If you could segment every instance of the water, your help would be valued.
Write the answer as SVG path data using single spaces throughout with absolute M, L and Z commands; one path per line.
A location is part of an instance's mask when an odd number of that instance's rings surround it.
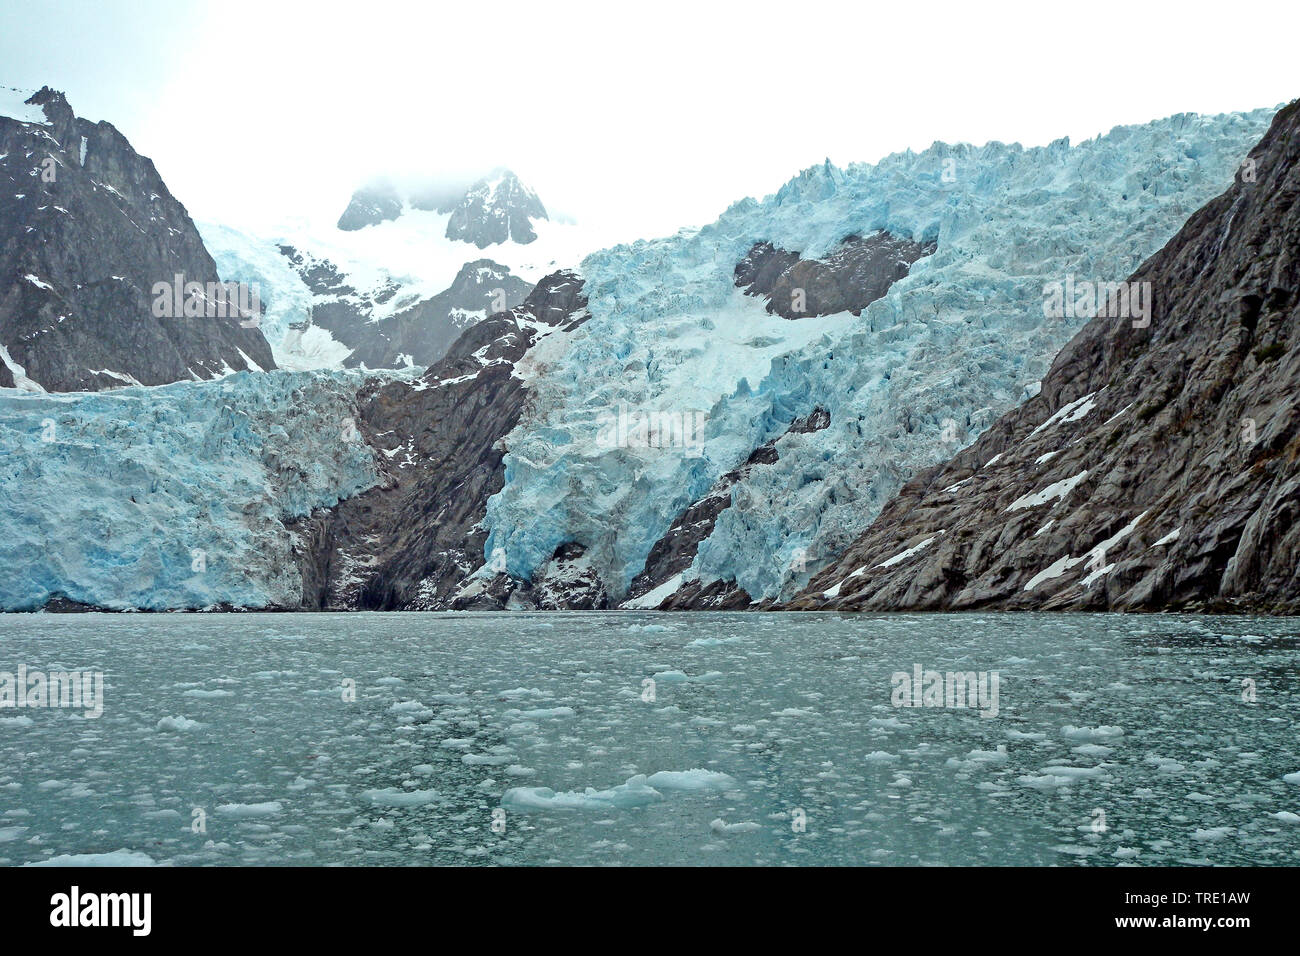
M 103 670 L 105 709 L 97 720 L 70 709 L 0 709 L 0 865 L 120 851 L 170 864 L 1061 864 L 1300 864 L 1300 788 L 1282 778 L 1300 770 L 1296 725 L 1300 628 L 1294 620 L 1100 615 L 824 615 L 569 613 L 557 614 L 9 615 L 0 618 L 0 670 Z M 916 666 L 943 671 L 998 672 L 998 716 L 984 719 L 976 709 L 895 708 L 890 674 Z M 650 791 L 634 775 L 696 769 L 709 773 L 665 778 Z M 1256 702 L 1243 701 L 1243 678 L 1255 681 Z M 356 701 L 344 701 L 343 681 L 355 681 Z M 642 681 L 656 674 L 653 703 Z

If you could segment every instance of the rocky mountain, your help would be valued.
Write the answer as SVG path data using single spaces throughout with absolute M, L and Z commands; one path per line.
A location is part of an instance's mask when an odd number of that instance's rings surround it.
M 347 207 L 338 222 L 337 228 L 346 231 L 355 231 L 369 226 L 396 219 L 402 212 L 404 204 L 403 198 L 391 181 L 381 180 L 358 189 L 353 195 Z
M 447 238 L 471 243 L 480 248 L 509 241 L 524 244 L 532 242 L 537 238 L 532 219 L 546 220 L 549 216 L 537 195 L 508 170 L 503 170 L 472 185 L 461 200 L 450 211 L 446 234 Z
M 383 477 L 380 485 L 302 520 L 294 528 L 303 543 L 300 553 L 305 608 L 434 609 L 503 605 L 517 591 L 516 603 L 528 601 L 531 588 L 500 572 L 485 558 L 482 522 L 487 499 L 502 487 L 504 476 L 502 439 L 518 421 L 531 377 L 544 373 L 547 346 L 562 339 L 586 319 L 582 280 L 572 273 L 557 273 L 542 280 L 519 307 L 495 314 L 465 330 L 446 355 L 416 380 L 370 384 L 358 396 L 360 435 L 379 452 Z
M 284 244 L 279 248 L 301 277 L 314 298 L 302 317 L 303 329 L 314 326 L 328 331 L 333 339 L 351 351 L 343 361 L 345 367 L 392 368 L 408 365 L 427 366 L 440 359 L 464 329 L 494 312 L 518 306 L 533 287 L 510 272 L 508 268 L 486 258 L 463 264 L 447 289 L 426 298 L 388 277 L 377 289 L 359 292 L 333 263 Z
M 1281 110 L 1226 192 L 1209 202 L 1118 288 L 1100 292 L 1074 283 L 1073 295 L 1097 313 L 1055 358 L 1038 394 L 998 419 L 970 447 L 910 480 L 860 538 L 786 606 L 803 609 L 859 610 L 962 609 L 1188 609 L 1296 613 L 1300 608 L 1300 335 L 1300 105 L 1299 101 Z M 1046 311 L 1072 299 L 1051 283 L 1043 288 Z
M 187 211 L 169 192 L 150 159 L 138 155 L 124 136 L 108 122 L 92 123 L 76 116 L 63 95 L 45 87 L 28 98 L 7 89 L 0 110 L 0 358 L 0 386 L 58 391 L 107 389 L 133 383 L 152 385 L 185 380 L 214 378 L 234 370 L 275 368 L 272 352 L 258 327 L 250 289 L 244 297 L 226 288 Z
M 339 230 L 354 231 L 398 219 L 407 207 L 448 215 L 445 232 L 446 239 L 470 243 L 483 250 L 491 245 L 512 242 L 525 245 L 537 239 L 532 220 L 548 220 L 547 211 L 535 192 L 523 184 L 513 172 L 501 168 L 460 190 L 453 187 L 423 183 L 401 188 L 388 179 L 380 179 L 356 191 L 338 222 Z

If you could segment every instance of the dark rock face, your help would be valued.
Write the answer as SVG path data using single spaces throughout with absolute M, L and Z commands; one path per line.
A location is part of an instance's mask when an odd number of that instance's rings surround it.
M 216 377 L 228 369 L 275 368 L 270 349 L 254 320 L 227 303 L 211 310 L 225 315 L 159 317 L 153 314 L 158 283 L 219 283 L 217 270 L 185 208 L 169 192 L 150 160 L 137 154 L 113 125 L 78 119 L 61 93 L 44 88 L 27 101 L 42 106 L 48 122 L 31 124 L 0 116 L 0 342 L 30 379 L 49 391 L 93 390 L 123 386 L 133 380 L 148 385 Z M 14 385 L 14 375 L 7 367 L 0 371 L 0 385 Z
M 1281 111 L 1229 190 L 1194 214 L 1179 233 L 1131 277 L 1129 290 L 1147 282 L 1154 302 L 1149 323 L 1100 313 L 1061 351 L 1035 397 L 999 420 L 966 451 L 910 481 L 841 560 L 817 576 L 790 607 L 837 609 L 1157 609 L 1300 612 L 1300 335 L 1300 104 L 1299 100 Z
M 885 294 L 893 283 L 907 276 L 913 262 L 936 251 L 936 243 L 920 243 L 895 237 L 884 231 L 865 237 L 850 236 L 843 240 L 838 248 L 823 260 L 808 260 L 765 242 L 757 243 L 735 267 L 735 285 L 750 295 L 760 295 L 769 299 L 767 311 L 791 319 L 850 311 L 857 316 L 868 305 Z
M 398 218 L 403 210 L 403 201 L 395 186 L 387 180 L 381 180 L 356 191 L 337 224 L 337 228 L 344 231 L 356 231 L 368 226 Z
M 446 233 L 447 238 L 472 243 L 482 250 L 490 245 L 510 241 L 526 245 L 537 238 L 531 220 L 548 218 L 546 210 L 535 193 L 521 183 L 512 172 L 502 171 L 496 178 L 481 180 L 473 185 L 451 212 Z
M 773 463 L 779 459 L 775 437 L 754 451 L 744 465 L 727 473 L 717 480 L 706 495 L 686 509 L 651 550 L 643 571 L 631 581 L 625 602 L 633 601 L 654 590 L 691 566 L 700 544 L 712 534 L 718 517 L 724 510 L 733 507 L 745 508 L 749 499 L 743 482 L 755 466 Z M 686 583 L 656 605 L 661 610 L 696 609 L 722 610 L 748 607 L 752 601 L 748 593 L 731 582 L 714 582 L 704 587 L 698 581 Z M 791 423 L 788 432 L 807 432 L 823 429 L 829 425 L 829 414 L 819 407 L 810 414 Z
M 584 322 L 586 302 L 578 276 L 561 272 L 544 278 L 521 305 L 467 328 L 445 356 L 416 381 L 368 385 L 359 396 L 360 430 L 367 441 L 382 453 L 386 478 L 381 485 L 298 523 L 305 608 L 422 609 L 501 607 L 509 602 L 534 606 L 526 587 L 504 574 L 488 575 L 464 588 L 465 578 L 484 565 L 485 532 L 480 528 L 487 500 L 504 485 L 503 439 L 518 421 L 527 395 L 523 380 L 514 374 L 516 364 L 540 337 Z M 583 590 L 579 551 L 568 549 L 556 555 L 579 591 Z M 602 600 L 588 581 L 584 599 L 594 605 Z
M 279 249 L 291 262 L 314 294 L 327 299 L 312 306 L 311 323 L 327 329 L 335 339 L 353 350 L 344 363 L 347 367 L 389 368 L 407 365 L 426 366 L 441 359 L 454 341 L 467 327 L 493 313 L 522 304 L 532 287 L 505 267 L 486 258 L 464 264 L 448 289 L 378 319 L 373 314 L 403 293 L 394 282 L 366 293 L 358 292 L 331 261 L 312 257 L 288 245 Z

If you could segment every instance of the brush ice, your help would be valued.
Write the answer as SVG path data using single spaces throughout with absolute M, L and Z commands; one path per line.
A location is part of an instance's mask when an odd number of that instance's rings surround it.
M 0 615 L 0 643 L 9 662 L 97 669 L 106 673 L 105 712 L 97 721 L 43 709 L 22 726 L 0 725 L 0 867 L 127 848 L 169 865 L 436 865 L 478 862 L 496 865 L 717 864 L 722 849 L 736 865 L 1052 865 L 1066 846 L 1115 862 L 1122 847 L 1157 867 L 1197 857 L 1217 865 L 1293 865 L 1300 860 L 1300 828 L 1290 775 L 1299 772 L 1285 694 L 1250 707 L 1221 706 L 1222 682 L 1194 674 L 1295 673 L 1300 654 L 1288 619 L 1151 615 L 1137 622 L 1119 615 L 874 615 L 702 613 L 672 617 L 675 633 L 623 630 L 665 618 L 639 613 L 379 613 Z M 1006 726 L 941 708 L 908 709 L 908 728 L 891 721 L 890 674 L 914 660 L 941 672 L 1014 667 L 1014 716 Z M 667 655 L 687 674 L 715 667 L 726 675 L 709 684 L 672 687 L 678 707 L 647 706 L 639 697 L 646 664 Z M 520 721 L 521 700 L 574 710 L 565 720 Z M 159 719 L 180 713 L 211 725 L 201 732 L 158 732 Z M 234 689 L 235 697 L 195 701 L 186 689 Z M 194 807 L 208 810 L 207 836 L 190 831 Z M 752 832 L 710 830 L 713 821 L 762 825 Z M 356 703 L 340 701 L 339 680 L 356 678 Z M 506 764 L 465 762 L 465 755 L 514 757 Z M 1098 806 L 1106 808 L 1108 832 L 1089 828 Z M 819 719 L 773 717 L 812 705 Z M 1226 826 L 1235 831 L 1218 841 L 1194 837 Z M 1079 736 L 1104 738 L 1105 755 Z M 504 833 L 491 827 L 505 808 Z M 790 826 L 804 812 L 806 832 Z

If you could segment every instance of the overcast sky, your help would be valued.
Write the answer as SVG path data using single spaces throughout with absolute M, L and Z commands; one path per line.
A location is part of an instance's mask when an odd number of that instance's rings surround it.
M 1272 106 L 1300 95 L 1296 51 L 1300 4 L 1091 3 L 1062 5 L 919 2 L 785 2 L 529 3 L 306 3 L 230 0 L 0 0 L 0 86 L 64 89 L 78 115 L 110 121 L 155 162 L 168 186 L 196 217 L 255 224 L 293 215 L 339 215 L 354 187 L 375 173 L 451 175 L 505 164 L 534 186 L 548 206 L 636 239 L 710 221 L 738 197 L 767 195 L 800 170 L 827 157 L 841 165 L 942 141 L 1042 143 L 1067 134 L 1076 142 L 1118 126 L 1185 111 L 1216 112 Z

